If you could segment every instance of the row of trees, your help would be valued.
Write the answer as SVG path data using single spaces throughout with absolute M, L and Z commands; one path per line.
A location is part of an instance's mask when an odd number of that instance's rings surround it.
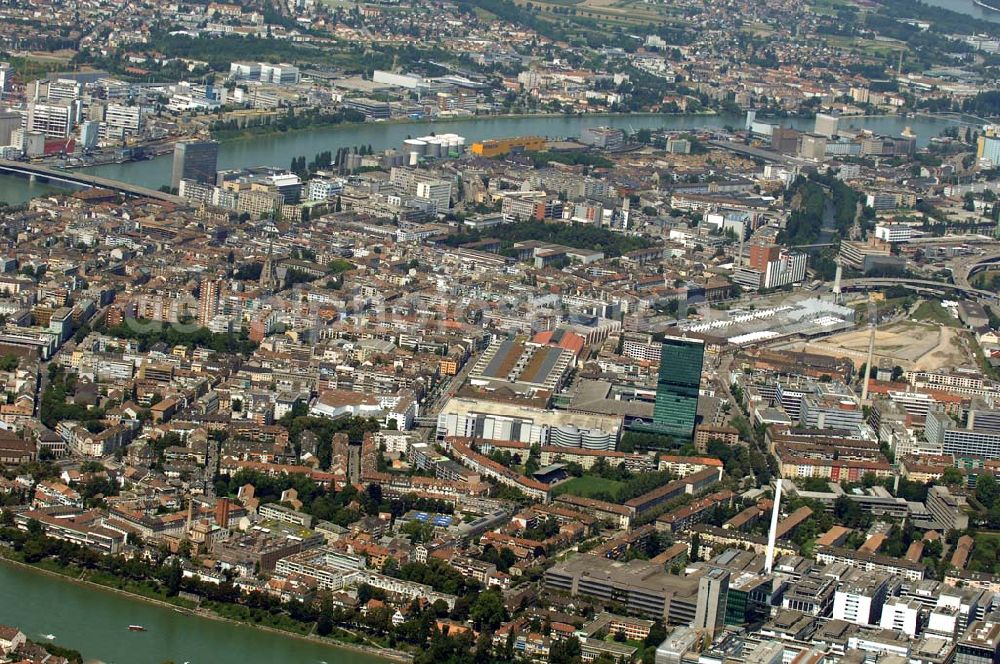
M 172 347 L 178 345 L 189 347 L 206 348 L 221 353 L 235 353 L 246 356 L 252 353 L 258 346 L 243 334 L 212 333 L 208 328 L 191 325 L 177 325 L 150 320 L 136 319 L 124 324 L 104 328 L 99 325 L 97 329 L 103 333 L 122 339 L 131 339 L 137 341 L 141 352 L 147 351 L 153 344 L 161 342 Z
M 291 161 L 290 170 L 304 179 L 321 170 L 337 169 L 341 173 L 345 172 L 348 155 L 352 154 L 362 156 L 373 155 L 374 151 L 371 144 L 358 146 L 338 148 L 335 153 L 328 150 L 317 153 L 311 162 L 307 163 L 305 155 L 294 157 Z
M 504 226 L 503 241 L 503 251 L 510 252 L 515 242 L 534 240 L 564 245 L 570 247 L 600 251 L 610 258 L 632 251 L 649 247 L 649 241 L 642 238 L 620 234 L 589 224 L 552 224 L 539 221 L 523 221 Z M 483 239 L 482 233 L 474 232 L 462 232 L 448 236 L 443 243 L 449 246 L 455 246 Z

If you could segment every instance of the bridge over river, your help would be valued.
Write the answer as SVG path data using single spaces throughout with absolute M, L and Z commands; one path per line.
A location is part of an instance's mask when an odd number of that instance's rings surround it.
M 0 160 L 0 172 L 8 173 L 31 177 L 36 177 L 85 187 L 106 189 L 116 191 L 131 196 L 153 199 L 175 204 L 188 204 L 186 200 L 178 196 L 142 186 L 119 181 L 78 171 L 69 171 L 38 164 L 6 160 Z

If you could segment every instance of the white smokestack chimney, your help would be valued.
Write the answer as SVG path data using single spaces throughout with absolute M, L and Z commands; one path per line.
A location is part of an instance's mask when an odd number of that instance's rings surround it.
M 769 574 L 772 572 L 776 539 L 776 532 L 780 508 L 780 502 L 782 490 L 782 479 L 778 478 L 776 482 L 776 487 L 771 518 L 771 522 L 766 553 L 765 572 Z

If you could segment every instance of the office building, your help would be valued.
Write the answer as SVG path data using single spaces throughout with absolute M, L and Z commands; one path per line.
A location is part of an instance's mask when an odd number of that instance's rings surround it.
M 977 155 L 978 159 L 985 161 L 992 167 L 1000 165 L 1000 137 L 996 136 L 982 136 L 978 138 Z
M 944 531 L 956 530 L 963 531 L 969 527 L 968 505 L 965 496 L 952 494 L 948 487 L 943 485 L 936 485 L 929 488 L 925 505 L 927 509 L 933 516 L 936 523 Z
M 761 621 L 770 614 L 771 607 L 770 603 L 774 588 L 774 580 L 772 576 L 768 575 L 744 572 L 731 576 L 726 601 L 725 622 L 729 625 L 744 625 Z M 731 550 L 722 556 L 730 556 L 735 552 Z
M 772 289 L 800 282 L 806 278 L 807 254 L 786 250 L 779 246 L 758 241 L 751 244 L 749 261 L 746 266 L 739 267 L 734 276 L 736 282 L 749 289 Z
M 712 635 L 724 628 L 725 623 L 730 574 L 726 569 L 714 568 L 698 579 L 699 589 L 694 627 L 705 630 Z
M 761 643 L 742 659 L 744 664 L 782 664 L 784 653 L 784 645 L 779 641 L 765 641 Z
M 791 251 L 781 251 L 776 258 L 768 262 L 763 277 L 763 288 L 768 289 L 776 288 L 801 282 L 805 279 L 807 262 L 807 254 Z
M 220 288 L 221 282 L 213 279 L 201 281 L 199 289 L 199 302 L 198 321 L 200 325 L 205 326 L 214 318 L 218 310 L 220 295 Z
M 620 433 L 623 417 L 561 410 L 546 410 L 527 405 L 509 404 L 481 399 L 451 398 L 438 414 L 437 435 L 439 440 L 454 436 L 490 440 L 513 441 L 544 445 L 554 444 L 558 441 L 575 448 L 575 440 L 588 449 L 615 449 Z M 575 429 L 579 437 L 567 443 L 567 435 Z
M 967 427 L 971 429 L 996 433 L 1000 432 L 1000 410 L 993 409 L 980 397 L 975 397 L 972 401 L 968 410 L 968 422 Z
M 754 240 L 750 247 L 750 254 L 748 263 L 749 267 L 762 272 L 766 271 L 768 263 L 779 258 L 782 248 L 776 245 Z
M 634 560 L 626 563 L 590 556 L 578 556 L 545 571 L 543 582 L 546 588 L 577 597 L 581 596 L 622 603 L 630 613 L 663 620 L 666 624 L 691 625 L 695 622 L 701 600 L 701 586 L 697 577 L 670 575 L 661 566 L 647 561 Z M 709 607 L 707 598 L 703 615 L 713 618 L 724 611 Z
M 823 160 L 826 154 L 827 137 L 812 133 L 808 133 L 801 136 L 800 149 L 799 153 L 801 157 L 814 160 Z
M 801 136 L 801 132 L 793 128 L 776 128 L 771 135 L 771 146 L 774 151 L 784 154 L 798 154 Z
M 61 78 L 54 80 L 40 80 L 35 82 L 36 92 L 35 100 L 38 100 L 43 98 L 50 102 L 62 100 L 71 101 L 80 98 L 83 94 L 84 89 L 81 81 L 71 79 Z
M 76 125 L 80 118 L 81 105 L 79 101 L 69 100 L 61 100 L 47 103 L 31 102 L 28 106 L 28 112 L 26 128 L 30 132 L 40 133 L 49 138 L 67 138 L 71 136 Z
M 108 138 L 120 139 L 138 134 L 142 130 L 143 120 L 141 107 L 112 103 L 105 106 L 104 119 Z
M 260 80 L 261 76 L 261 63 L 257 62 L 232 62 L 230 65 L 230 78 L 237 80 Z
M 97 121 L 84 121 L 79 128 L 79 140 L 80 148 L 85 151 L 96 149 L 99 143 L 101 128 L 101 123 Z
M 0 62 L 0 100 L 5 99 L 6 98 L 11 86 L 13 75 L 12 71 L 8 62 Z
M 817 113 L 815 119 L 814 134 L 829 138 L 833 138 L 837 136 L 839 131 L 839 118 L 837 115 L 824 113 Z
M 897 223 L 881 223 L 876 226 L 875 233 L 876 238 L 888 243 L 895 243 L 908 242 L 912 237 L 913 229 L 910 225 Z
M 308 201 L 320 201 L 336 199 L 343 192 L 344 186 L 344 182 L 340 180 L 330 180 L 319 178 L 314 178 L 308 181 L 306 197 Z
M 801 421 L 803 426 L 814 429 L 822 429 L 855 430 L 864 423 L 864 414 L 860 403 L 849 388 L 839 383 L 817 383 L 814 387 L 814 393 L 802 396 L 801 409 Z
M 968 628 L 958 642 L 956 647 L 954 664 L 995 664 L 1000 661 L 1000 623 L 977 620 Z
M 288 63 L 271 64 L 267 63 L 259 63 L 259 77 L 262 82 L 280 85 L 288 85 L 298 83 L 300 79 L 300 73 L 298 68 Z
M 179 189 L 181 179 L 189 179 L 201 183 L 210 184 L 215 182 L 217 169 L 218 155 L 218 143 L 214 141 L 188 141 L 175 144 L 174 149 L 171 185 L 174 189 Z
M 22 120 L 21 114 L 15 111 L 0 111 L 0 146 L 12 145 L 12 136 L 14 131 L 20 129 Z
M 281 196 L 284 203 L 289 204 L 294 204 L 299 202 L 303 186 L 300 177 L 292 173 L 277 173 L 267 176 L 265 182 L 275 191 Z
M 1000 458 L 1000 432 L 977 428 L 963 428 L 956 424 L 948 414 L 941 410 L 933 410 L 928 412 L 925 424 L 925 436 L 928 443 L 939 446 L 944 453 L 960 457 Z M 975 427 L 975 417 L 970 423 Z
M 675 437 L 679 440 L 692 440 L 696 420 L 701 374 L 704 352 L 704 343 L 699 340 L 677 337 L 666 337 L 662 343 L 660 362 L 652 424 L 638 427 Z
M 621 148 L 624 144 L 624 134 L 622 130 L 608 127 L 583 128 L 580 135 L 580 142 L 599 148 L 611 150 Z
M 904 633 L 911 637 L 915 637 L 920 624 L 921 603 L 914 599 L 908 599 L 897 596 L 884 604 L 880 621 L 880 628 Z
M 267 187 L 260 189 L 241 190 L 236 196 L 236 204 L 235 208 L 238 213 L 246 213 L 256 219 L 270 217 L 274 215 L 283 202 L 282 195 L 273 189 Z
M 363 97 L 346 99 L 342 102 L 344 107 L 350 109 L 355 110 L 363 114 L 369 119 L 389 119 L 391 115 L 390 103 Z
M 700 632 L 691 627 L 679 627 L 669 634 L 667 638 L 657 647 L 655 655 L 655 664 L 681 664 L 685 654 L 694 650 L 703 638 Z
M 672 154 L 691 154 L 692 143 L 689 139 L 679 138 L 671 138 L 666 140 L 665 149 L 666 152 Z
M 842 580 L 841 586 L 835 591 L 832 616 L 836 620 L 840 620 L 864 626 L 880 625 L 883 609 L 889 589 L 890 576 L 872 572 L 856 570 Z
M 452 182 L 447 180 L 416 181 L 415 192 L 416 197 L 422 200 L 430 201 L 434 206 L 436 212 L 446 212 L 451 206 L 451 200 Z

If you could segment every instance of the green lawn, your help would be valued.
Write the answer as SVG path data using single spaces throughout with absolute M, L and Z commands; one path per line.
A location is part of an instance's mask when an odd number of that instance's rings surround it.
M 950 314 L 939 302 L 930 300 L 924 300 L 918 306 L 913 315 L 915 319 L 929 322 L 944 326 L 960 327 L 959 321 Z
M 584 475 L 565 482 L 556 487 L 554 491 L 554 495 L 569 494 L 586 498 L 594 497 L 600 494 L 608 494 L 616 498 L 622 486 L 622 482 L 591 475 Z

